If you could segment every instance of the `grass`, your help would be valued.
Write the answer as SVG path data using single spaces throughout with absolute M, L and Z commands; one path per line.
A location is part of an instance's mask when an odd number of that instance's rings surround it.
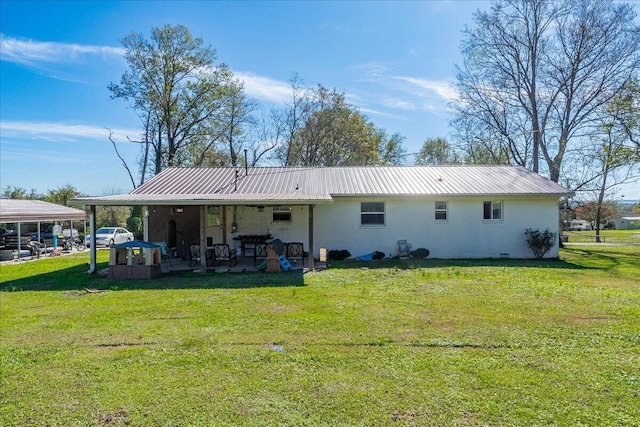
M 624 244 L 640 244 L 640 230 L 601 230 L 600 233 L 601 241 L 605 243 Z M 570 243 L 594 243 L 596 238 L 596 231 L 563 231 L 563 235 L 568 236 Z
M 0 426 L 46 425 L 76 426 L 281 425 L 309 426 L 322 425 L 586 425 L 640 425 L 640 247 L 571 247 L 562 249 L 560 260 L 538 262 L 511 260 L 342 262 L 327 271 L 307 274 L 281 273 L 178 274 L 153 282 L 114 282 L 87 274 L 86 258 L 68 257 L 0 267 L 0 374 Z M 113 290 L 97 293 L 83 292 L 84 288 Z

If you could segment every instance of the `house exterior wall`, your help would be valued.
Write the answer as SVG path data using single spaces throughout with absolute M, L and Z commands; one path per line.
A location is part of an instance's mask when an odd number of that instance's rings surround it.
M 386 256 L 394 256 L 398 254 L 397 240 L 406 240 L 414 250 L 420 247 L 429 249 L 432 258 L 533 258 L 532 253 L 527 246 L 524 233 L 526 228 L 546 230 L 558 233 L 560 223 L 557 197 L 452 197 L 386 197 L 377 198 L 355 197 L 336 197 L 332 203 L 315 205 L 314 214 L 314 256 L 318 258 L 319 248 L 334 249 L 347 249 L 355 257 L 377 251 L 384 252 Z M 213 243 L 227 242 L 232 248 L 240 248 L 240 242 L 232 239 L 239 235 L 271 233 L 273 237 L 286 242 L 302 242 L 306 251 L 309 251 L 309 206 L 292 206 L 290 222 L 273 221 L 273 207 L 235 206 L 236 233 L 231 232 L 234 219 L 234 206 L 225 206 L 226 226 L 207 227 L 207 236 L 212 238 Z M 173 213 L 176 222 L 178 254 L 182 255 L 189 245 L 199 242 L 199 206 L 185 206 L 183 213 Z M 156 206 L 149 208 L 149 241 L 167 241 L 167 224 L 171 217 L 171 207 Z M 385 202 L 385 225 L 361 225 L 361 202 Z M 484 220 L 484 201 L 502 202 L 502 218 L 498 220 Z M 447 220 L 435 220 L 435 201 L 447 203 Z M 557 243 L 545 257 L 558 257 Z
M 261 211 L 258 207 L 244 206 L 239 206 L 235 207 L 236 212 L 237 232 L 233 234 L 231 225 L 234 217 L 234 207 L 230 206 L 226 207 L 227 235 L 227 242 L 231 247 L 240 248 L 240 242 L 232 239 L 239 235 L 261 235 L 269 233 L 275 238 L 279 239 L 284 242 L 302 242 L 306 252 L 309 248 L 308 237 L 308 226 L 309 222 L 308 211 L 308 206 L 296 205 L 298 206 L 291 206 L 291 221 L 287 222 L 273 221 L 273 208 L 269 206 L 264 207 Z
M 395 256 L 397 252 L 397 240 L 406 240 L 415 249 L 421 247 L 428 248 L 434 258 L 533 258 L 527 246 L 524 233 L 526 228 L 543 230 L 547 228 L 557 233 L 559 228 L 559 212 L 556 198 L 472 198 L 391 198 L 367 199 L 355 198 L 337 198 L 332 205 L 317 205 L 315 213 L 315 253 L 320 248 L 349 250 L 354 257 L 367 254 L 377 250 L 383 252 L 388 256 Z M 362 201 L 385 201 L 385 226 L 364 226 L 360 224 L 360 205 Z M 503 201 L 503 220 L 483 220 L 483 201 Z M 447 201 L 447 221 L 435 220 L 435 201 Z M 557 243 L 546 256 L 558 257 Z

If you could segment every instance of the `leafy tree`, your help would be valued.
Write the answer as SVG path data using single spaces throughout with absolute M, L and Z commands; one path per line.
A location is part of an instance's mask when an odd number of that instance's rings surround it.
M 378 138 L 378 149 L 379 159 L 377 163 L 380 165 L 402 165 L 405 156 L 406 150 L 404 146 L 405 137 L 398 133 L 394 133 L 389 138 L 383 129 L 377 128 Z
M 66 205 L 69 200 L 76 197 L 81 197 L 85 195 L 76 189 L 76 188 L 69 184 L 59 187 L 55 189 L 49 189 L 46 195 L 42 196 L 41 199 L 48 202 L 61 205 Z
M 460 163 L 460 159 L 447 140 L 443 138 L 431 138 L 426 140 L 415 158 L 415 163 L 421 165 L 440 165 Z
M 604 223 L 608 220 L 614 217 L 617 213 L 617 209 L 615 204 L 605 202 L 601 203 L 598 201 L 589 201 L 574 208 L 574 214 L 579 218 L 583 220 L 588 221 L 594 224 Z
M 594 130 L 598 113 L 638 70 L 640 35 L 639 27 L 635 21 L 636 13 L 631 5 L 607 0 L 587 0 L 576 2 L 559 2 L 551 0 L 501 0 L 493 3 L 490 12 L 475 12 L 475 29 L 467 29 L 462 48 L 463 62 L 457 73 L 457 86 L 459 101 L 455 106 L 455 117 L 452 123 L 463 143 L 475 145 L 482 144 L 489 152 L 507 156 L 510 162 L 540 172 L 539 158 L 543 160 L 551 180 L 559 181 L 566 152 L 579 149 L 583 136 Z
M 385 131 L 378 128 L 354 107 L 346 103 L 344 93 L 340 93 L 335 90 L 331 91 L 320 85 L 314 90 L 303 91 L 298 87 L 294 87 L 294 108 L 290 107 L 287 113 L 282 113 L 280 117 L 284 126 L 281 126 L 283 138 L 276 156 L 284 166 L 327 166 L 399 164 L 404 152 L 402 145 L 403 139 L 398 133 L 388 137 Z
M 117 226 L 126 228 L 128 219 L 131 213 L 130 208 L 125 206 L 96 206 L 96 228 L 105 227 L 112 227 Z M 112 188 L 105 191 L 104 196 L 121 194 L 123 192 L 119 189 Z
M 126 221 L 126 229 L 133 233 L 136 239 L 142 239 L 144 231 L 143 226 L 143 221 L 144 211 L 142 206 L 132 206 L 130 209 L 130 214 Z
M 119 84 L 112 83 L 108 86 L 113 98 L 121 98 L 130 102 L 132 107 L 142 119 L 144 124 L 144 147 L 154 150 L 150 157 L 146 152 L 144 158 L 151 157 L 157 174 L 163 167 L 184 164 L 194 155 L 188 151 L 191 145 L 198 145 L 205 153 L 221 135 L 226 122 L 222 117 L 230 95 L 235 89 L 231 73 L 224 64 L 215 64 L 217 57 L 214 49 L 204 45 L 202 38 L 193 38 L 186 27 L 167 25 L 161 28 L 152 28 L 150 40 L 145 39 L 141 34 L 133 33 L 121 40 L 126 50 L 125 58 L 130 68 L 122 76 Z
M 2 198 L 7 199 L 39 199 L 41 196 L 37 193 L 35 189 L 31 189 L 30 193 L 25 188 L 11 186 L 7 186 L 2 194 Z

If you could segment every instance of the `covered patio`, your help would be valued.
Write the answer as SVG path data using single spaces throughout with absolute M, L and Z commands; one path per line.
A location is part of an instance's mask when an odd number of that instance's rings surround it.
M 299 175 L 303 170 L 277 176 L 277 188 L 267 188 L 274 183 L 274 171 L 240 170 L 233 168 L 169 168 L 128 194 L 111 196 L 78 198 L 71 200 L 71 204 L 82 207 L 89 213 L 90 235 L 95 236 L 95 206 L 141 206 L 143 211 L 143 241 L 166 244 L 171 260 L 180 262 L 170 264 L 167 269 L 198 269 L 202 271 L 253 271 L 259 263 L 255 259 L 257 244 L 277 239 L 286 244 L 298 244 L 302 253 L 299 259 L 292 261 L 292 268 L 314 270 L 316 266 L 315 254 L 320 251 L 314 247 L 314 209 L 317 204 L 331 203 L 333 199 L 328 193 L 317 191 L 315 186 L 304 192 L 302 183 L 309 180 Z M 219 265 L 209 254 L 222 245 L 227 253 L 237 256 L 237 265 L 223 262 Z M 95 242 L 90 242 L 91 256 L 90 273 L 95 273 Z M 197 253 L 205 256 L 192 255 L 195 247 Z M 250 186 L 248 176 L 255 180 Z M 196 257 L 198 265 L 193 264 Z

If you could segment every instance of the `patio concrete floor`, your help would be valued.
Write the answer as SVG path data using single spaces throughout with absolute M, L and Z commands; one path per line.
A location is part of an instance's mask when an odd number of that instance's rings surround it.
M 228 262 L 222 262 L 218 265 L 211 265 L 207 267 L 207 272 L 216 272 L 220 273 L 229 272 L 244 272 L 259 271 L 257 267 L 260 263 L 254 265 L 254 261 L 253 257 L 248 257 L 238 256 L 238 261 L 236 265 L 232 267 L 230 267 Z M 162 268 L 163 273 L 178 271 L 201 271 L 200 265 L 190 265 L 189 259 L 175 258 L 171 258 L 169 262 L 163 261 Z M 303 263 L 292 263 L 292 270 L 301 270 L 305 272 L 309 271 L 309 260 L 305 259 Z M 326 263 L 315 261 L 314 266 L 316 270 L 322 270 L 327 268 Z

